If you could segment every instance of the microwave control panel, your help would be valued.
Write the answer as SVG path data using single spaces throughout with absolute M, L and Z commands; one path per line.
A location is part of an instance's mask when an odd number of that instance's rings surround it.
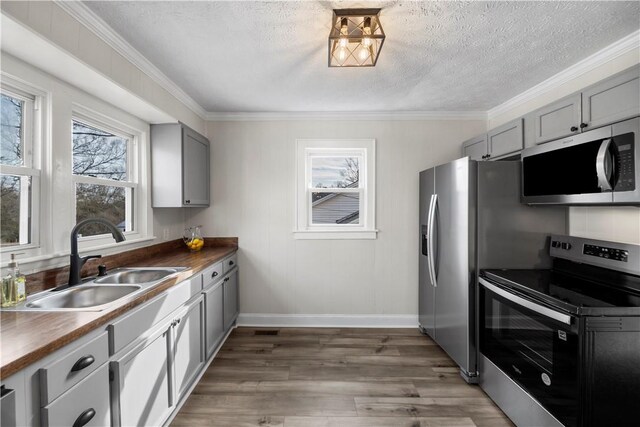
M 631 191 L 635 190 L 635 169 L 636 165 L 634 163 L 635 156 L 634 149 L 635 151 L 633 133 L 629 133 L 614 137 L 614 141 L 617 149 L 617 156 L 616 173 L 617 177 L 614 191 Z

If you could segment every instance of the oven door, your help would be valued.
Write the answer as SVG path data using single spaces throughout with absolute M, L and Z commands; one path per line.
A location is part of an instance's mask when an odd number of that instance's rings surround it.
M 539 402 L 548 411 L 566 426 L 573 426 L 577 425 L 579 392 L 578 375 L 578 363 L 579 351 L 577 318 L 547 307 L 505 288 L 480 278 L 480 351 L 484 355 Z

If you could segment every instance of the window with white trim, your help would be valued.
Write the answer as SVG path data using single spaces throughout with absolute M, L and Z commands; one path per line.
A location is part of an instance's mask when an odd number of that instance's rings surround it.
M 301 140 L 296 141 L 297 176 L 296 181 L 296 226 L 293 235 L 299 239 L 371 239 L 376 237 L 375 220 L 375 140 Z
M 0 155 L 0 243 L 2 250 L 12 251 L 37 246 L 39 242 L 38 238 L 40 181 L 40 170 L 36 146 L 39 139 L 34 136 L 38 133 L 40 97 L 3 83 L 0 92 L 0 124 L 1 128 Z
M 125 234 L 135 232 L 138 227 L 135 220 L 137 196 L 136 191 L 138 186 L 137 149 L 136 137 L 125 130 L 117 128 L 114 124 L 108 124 L 89 117 L 75 114 L 72 123 L 72 166 L 75 206 L 75 223 L 85 219 L 98 217 L 106 219 L 122 230 Z M 89 236 L 104 237 L 105 231 L 104 226 L 91 224 L 81 229 L 82 235 L 85 239 Z

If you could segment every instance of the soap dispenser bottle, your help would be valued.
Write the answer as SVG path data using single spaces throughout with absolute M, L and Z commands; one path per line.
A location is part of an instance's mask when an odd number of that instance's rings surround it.
M 13 306 L 26 299 L 26 283 L 25 276 L 20 273 L 17 262 L 15 258 L 15 254 L 11 254 L 11 260 L 8 264 L 8 270 L 6 275 L 2 279 L 2 300 L 0 305 L 3 307 L 8 307 Z

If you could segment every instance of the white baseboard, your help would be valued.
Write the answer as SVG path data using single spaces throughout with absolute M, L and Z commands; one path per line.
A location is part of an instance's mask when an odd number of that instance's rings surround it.
M 270 314 L 248 313 L 240 313 L 237 322 L 238 326 L 261 327 L 348 327 L 371 328 L 377 327 L 394 328 L 418 328 L 418 315 L 356 315 L 322 314 L 309 315 L 297 314 Z

